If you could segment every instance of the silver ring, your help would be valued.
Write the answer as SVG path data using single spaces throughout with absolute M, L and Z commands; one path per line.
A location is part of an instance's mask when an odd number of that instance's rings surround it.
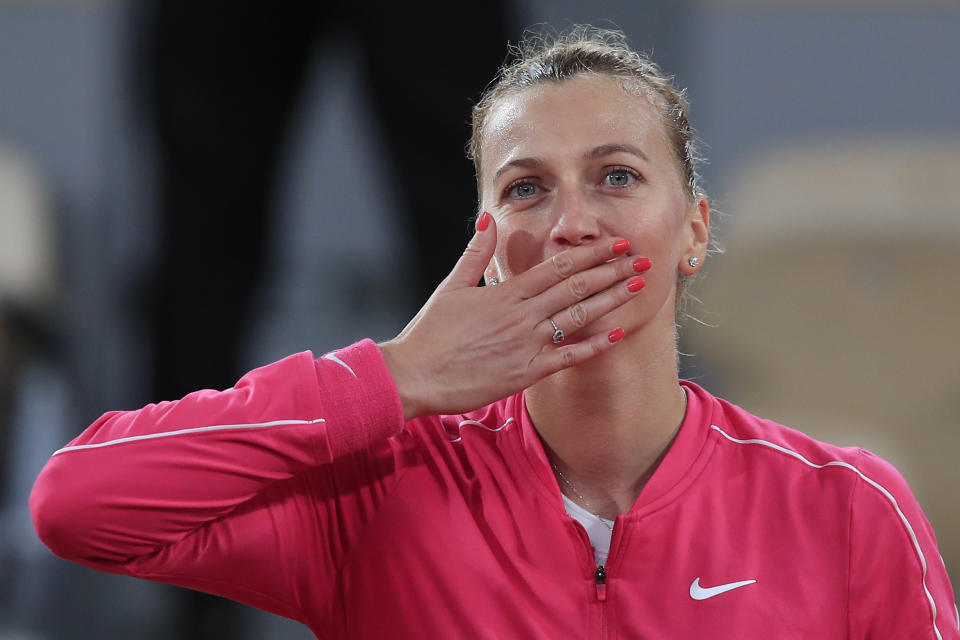
M 552 318 L 547 318 L 554 330 L 554 333 L 552 339 L 554 344 L 559 344 L 563 342 L 565 337 L 563 330 L 559 328 Z

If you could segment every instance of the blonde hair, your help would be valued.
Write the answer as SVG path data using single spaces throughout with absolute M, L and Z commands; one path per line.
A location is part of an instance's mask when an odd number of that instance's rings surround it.
M 472 135 L 468 145 L 468 157 L 474 162 L 479 192 L 481 171 L 481 151 L 486 123 L 492 108 L 503 97 L 536 85 L 561 81 L 588 74 L 606 75 L 623 80 L 625 88 L 641 93 L 656 108 L 667 136 L 667 142 L 677 162 L 687 188 L 687 195 L 692 201 L 699 194 L 697 166 L 699 161 L 694 134 L 688 119 L 689 106 L 684 90 L 677 90 L 669 78 L 648 57 L 631 49 L 623 32 L 584 25 L 579 25 L 554 36 L 528 31 L 519 44 L 510 48 L 514 61 L 502 67 L 472 111 Z

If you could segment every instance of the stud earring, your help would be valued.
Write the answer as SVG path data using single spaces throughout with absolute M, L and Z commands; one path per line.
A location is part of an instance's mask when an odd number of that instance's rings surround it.
M 696 256 L 692 256 L 688 258 L 688 263 L 691 268 L 695 268 L 699 266 L 700 262 L 700 259 Z

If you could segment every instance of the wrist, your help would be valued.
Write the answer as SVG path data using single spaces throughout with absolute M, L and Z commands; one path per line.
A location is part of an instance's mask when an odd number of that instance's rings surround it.
M 378 344 L 389 372 L 397 389 L 401 401 L 405 422 L 421 415 L 425 412 L 416 392 L 417 387 L 415 377 L 409 369 L 410 359 L 404 356 L 402 344 L 395 339 Z

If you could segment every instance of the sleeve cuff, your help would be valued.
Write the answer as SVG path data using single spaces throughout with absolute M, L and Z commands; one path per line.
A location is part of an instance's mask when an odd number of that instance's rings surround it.
M 345 348 L 328 353 L 315 360 L 315 368 L 326 419 L 326 440 L 331 460 L 339 456 L 368 448 L 373 444 L 400 433 L 404 425 L 402 404 L 395 384 L 378 347 L 372 340 L 366 339 Z

